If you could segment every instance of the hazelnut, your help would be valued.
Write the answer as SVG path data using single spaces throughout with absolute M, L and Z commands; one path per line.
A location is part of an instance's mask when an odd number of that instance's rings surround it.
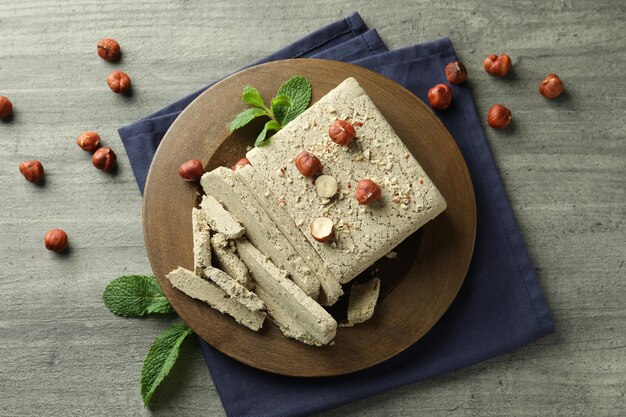
M 97 44 L 97 51 L 99 56 L 103 59 L 107 61 L 113 62 L 118 60 L 120 55 L 120 46 L 118 42 L 113 39 L 109 38 L 102 38 Z
M 311 177 L 322 171 L 322 166 L 321 162 L 318 157 L 311 153 L 307 151 L 302 151 L 296 156 L 295 160 L 295 164 L 300 173 L 305 177 Z
M 250 161 L 246 158 L 244 157 L 237 161 L 231 168 L 234 172 L 235 171 L 240 168 L 246 165 L 250 165 Z
M 369 205 L 379 200 L 382 196 L 382 192 L 379 186 L 375 182 L 370 179 L 361 179 L 357 184 L 355 196 L 360 205 Z
M 204 170 L 202 162 L 198 160 L 193 159 L 187 161 L 180 165 L 178 172 L 183 179 L 187 181 L 196 181 L 200 179 L 204 173 Z
M 349 145 L 356 137 L 356 132 L 354 128 L 351 124 L 344 120 L 338 119 L 329 127 L 328 134 L 331 140 L 336 143 L 340 145 Z
M 506 76 L 512 66 L 512 62 L 510 56 L 506 54 L 497 55 L 491 54 L 484 60 L 483 65 L 486 72 L 494 76 L 502 77 Z
M 321 175 L 316 179 L 315 184 L 316 191 L 319 196 L 323 198 L 330 198 L 336 195 L 338 188 L 338 184 L 335 178 L 329 175 Z
M 450 105 L 452 100 L 452 89 L 448 85 L 444 84 L 439 84 L 429 89 L 428 94 L 428 99 L 430 104 L 434 109 L 441 110 L 447 109 Z
M 44 242 L 45 246 L 48 250 L 53 251 L 59 253 L 63 252 L 68 246 L 68 236 L 63 230 L 59 229 L 50 229 L 45 235 Z
M 500 104 L 496 104 L 489 109 L 488 114 L 488 124 L 492 127 L 498 129 L 502 129 L 507 127 L 510 123 L 512 119 L 512 114 L 510 110 L 504 106 Z
M 110 171 L 115 167 L 116 161 L 116 155 L 112 149 L 108 147 L 102 147 L 95 152 L 92 157 L 92 162 L 93 166 L 97 168 L 106 172 Z
M 539 90 L 540 94 L 549 99 L 553 99 L 559 96 L 562 92 L 564 88 L 563 84 L 559 77 L 555 74 L 550 74 L 540 83 Z
M 448 82 L 452 84 L 461 84 L 467 80 L 467 72 L 466 68 L 462 62 L 458 61 L 454 61 L 447 64 L 445 68 L 445 72 Z
M 116 70 L 111 73 L 107 78 L 107 82 L 111 90 L 116 93 L 120 94 L 124 94 L 130 90 L 131 86 L 131 81 L 128 75 L 120 70 Z
M 333 238 L 334 232 L 334 228 L 333 221 L 329 218 L 325 217 L 321 217 L 314 220 L 310 225 L 310 231 L 313 238 L 317 241 L 323 243 L 327 242 Z
M 92 152 L 96 150 L 100 143 L 100 136 L 95 132 L 84 132 L 79 135 L 77 139 L 77 143 L 80 148 L 88 152 Z
M 4 96 L 0 96 L 0 119 L 5 119 L 9 117 L 12 113 L 13 107 L 11 102 L 8 98 Z
M 39 160 L 31 160 L 23 162 L 19 165 L 19 170 L 26 179 L 28 181 L 32 183 L 40 183 L 44 178 L 44 170 L 42 164 Z

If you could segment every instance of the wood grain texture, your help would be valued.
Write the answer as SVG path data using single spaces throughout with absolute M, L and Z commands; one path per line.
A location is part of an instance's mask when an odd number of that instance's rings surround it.
M 524 348 L 476 366 L 323 413 L 323 417 L 356 416 L 616 416 L 625 415 L 626 367 L 626 222 L 626 96 L 626 80 L 619 75 L 626 64 L 626 5 L 621 1 L 480 1 L 372 0 L 368 1 L 288 0 L 279 8 L 243 1 L 157 0 L 141 2 L 121 1 L 4 0 L 0 12 L 0 94 L 10 96 L 17 112 L 12 123 L 0 123 L 0 386 L 0 416 L 100 416 L 224 416 L 221 404 L 196 345 L 186 341 L 180 362 L 156 396 L 151 411 L 142 407 L 139 391 L 140 366 L 152 339 L 172 321 L 159 319 L 133 320 L 114 317 L 102 306 L 101 293 L 110 279 L 125 273 L 148 273 L 150 268 L 144 249 L 140 220 L 141 200 L 115 128 L 133 121 L 351 11 L 359 10 L 369 25 L 376 28 L 391 49 L 449 35 L 468 69 L 479 113 L 485 115 L 492 103 L 501 101 L 514 111 L 515 129 L 501 132 L 486 130 L 516 216 L 555 317 L 557 333 Z M 115 177 L 95 171 L 73 140 L 84 130 L 95 130 L 118 152 L 120 169 Z M 567 99 L 536 106 L 537 83 L 549 72 L 557 72 L 567 86 Z M 513 59 L 515 78 L 496 81 L 480 69 L 484 55 L 507 51 Z M 60 258 L 44 250 L 42 239 L 46 229 L 63 227 L 69 232 L 72 255 Z M 37 157 L 44 161 L 48 179 L 45 187 L 32 187 L 16 170 L 21 161 Z M 114 67 L 130 74 L 136 94 L 129 99 L 111 94 L 104 79 Z M 94 45 L 103 35 L 119 39 L 125 54 L 121 62 L 115 66 L 98 59 Z
M 268 63 L 239 72 L 218 83 L 202 94 L 181 114 L 168 131 L 155 155 L 145 187 L 143 212 L 144 234 L 148 256 L 161 287 L 181 318 L 201 337 L 222 352 L 248 365 L 278 374 L 307 377 L 340 375 L 370 367 L 394 356 L 417 341 L 435 324 L 451 304 L 463 281 L 471 260 L 476 232 L 476 208 L 472 184 L 466 164 L 455 141 L 432 111 L 412 93 L 384 76 L 354 65 L 313 59 L 298 59 Z M 254 85 L 263 97 L 269 97 L 294 75 L 307 76 L 313 87 L 312 104 L 349 77 L 355 78 L 370 97 L 443 195 L 448 205 L 446 210 L 397 247 L 398 261 L 391 261 L 384 257 L 357 277 L 367 279 L 375 273 L 384 282 L 374 318 L 353 328 L 339 328 L 332 344 L 322 347 L 310 346 L 285 337 L 276 326 L 268 321 L 259 332 L 250 331 L 202 302 L 191 298 L 173 287 L 165 275 L 179 266 L 193 269 L 193 256 L 191 210 L 197 203 L 197 196 L 204 193 L 199 185 L 182 181 L 177 172 L 181 163 L 190 159 L 199 159 L 208 171 L 220 166 L 230 166 L 241 158 L 258 134 L 259 129 L 242 129 L 230 135 L 228 126 L 233 117 L 245 108 L 239 100 L 227 101 L 227 97 L 239 97 L 244 85 Z

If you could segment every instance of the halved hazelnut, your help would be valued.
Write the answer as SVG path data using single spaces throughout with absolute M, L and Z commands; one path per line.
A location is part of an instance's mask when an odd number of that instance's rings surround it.
M 319 196 L 323 198 L 331 198 L 337 194 L 338 188 L 338 184 L 335 178 L 329 175 L 321 175 L 316 179 L 315 183 L 316 191 Z
M 310 231 L 313 238 L 317 241 L 323 243 L 328 242 L 333 237 L 334 233 L 334 228 L 333 221 L 329 218 L 325 217 L 321 217 L 314 220 L 310 225 Z

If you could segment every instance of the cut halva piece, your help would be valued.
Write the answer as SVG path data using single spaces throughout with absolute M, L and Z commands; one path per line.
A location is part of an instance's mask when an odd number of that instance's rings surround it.
M 211 267 L 211 256 L 210 235 L 210 231 L 205 214 L 202 210 L 194 207 L 192 210 L 193 245 L 194 259 L 194 269 L 196 274 L 201 276 L 205 268 Z
M 273 262 L 286 270 L 293 281 L 311 297 L 317 298 L 319 294 L 320 284 L 314 273 L 303 260 L 256 200 L 241 183 L 237 181 L 232 170 L 224 167 L 220 167 L 203 175 L 201 183 L 205 192 L 220 199 L 228 211 L 246 227 L 246 237 L 271 258 Z
M 348 323 L 353 324 L 361 323 L 368 320 L 372 317 L 379 296 L 380 286 L 380 278 L 373 278 L 362 284 L 353 284 L 351 288 L 347 313 Z
M 211 238 L 211 245 L 218 267 L 228 274 L 232 278 L 240 284 L 249 289 L 254 288 L 247 268 L 236 253 L 234 241 L 227 239 L 225 235 L 221 233 L 215 233 Z
M 264 184 L 280 201 L 286 211 L 319 254 L 336 278 L 342 283 L 347 283 L 419 228 L 442 212 L 446 206 L 444 198 L 377 108 L 355 79 L 348 78 L 274 135 L 268 145 L 254 148 L 247 153 L 247 158 L 264 179 Z M 294 164 L 294 159 L 303 149 L 320 158 L 324 174 L 334 177 L 339 183 L 339 191 L 334 198 L 322 198 L 316 193 L 315 186 L 311 179 L 302 176 Z M 341 146 L 331 141 L 328 135 L 328 127 L 338 119 L 346 119 L 355 125 L 357 137 L 349 146 Z M 382 191 L 382 199 L 369 206 L 361 206 L 353 195 L 360 179 L 371 179 L 379 185 Z M 318 217 L 329 217 L 335 225 L 335 237 L 332 243 L 317 243 L 309 232 L 310 223 Z
M 243 236 L 245 230 L 220 203 L 213 195 L 205 195 L 202 200 L 200 205 L 204 212 L 208 223 L 212 230 L 222 233 L 229 239 L 235 239 Z
M 337 324 L 333 317 L 322 307 L 305 293 L 287 277 L 285 272 L 277 267 L 246 239 L 238 239 L 237 246 L 239 255 L 249 268 L 257 287 L 261 287 L 279 301 L 293 318 L 298 323 L 313 337 L 315 344 L 324 345 L 330 342 L 335 337 Z
M 228 296 L 242 304 L 243 306 L 252 311 L 256 311 L 264 309 L 264 305 L 257 295 L 240 284 L 223 271 L 213 267 L 209 267 L 204 270 L 204 275 L 224 291 Z
M 167 274 L 166 276 L 174 287 L 191 297 L 205 302 L 215 309 L 224 314 L 230 315 L 239 323 L 251 329 L 256 331 L 261 328 L 267 314 L 262 311 L 253 311 L 247 308 L 234 299 L 229 297 L 224 291 L 213 283 L 206 280 L 194 274 L 192 271 L 180 267 Z
M 317 340 L 308 332 L 304 328 L 287 307 L 268 292 L 262 286 L 258 285 L 255 290 L 257 295 L 266 305 L 267 314 L 278 327 L 285 336 L 292 338 L 303 343 L 311 345 L 322 346 L 321 342 Z
M 318 302 L 323 305 L 333 305 L 343 293 L 341 285 L 303 234 L 272 192 L 268 191 L 261 191 L 267 188 L 263 180 L 251 165 L 245 165 L 235 171 L 235 175 L 245 186 L 258 202 L 309 267 L 315 272 L 320 283 L 321 289 Z

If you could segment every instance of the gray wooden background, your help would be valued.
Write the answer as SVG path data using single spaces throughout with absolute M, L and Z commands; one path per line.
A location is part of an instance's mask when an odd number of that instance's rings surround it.
M 108 281 L 122 274 L 151 273 L 141 237 L 141 198 L 115 128 L 133 121 L 327 23 L 358 9 L 370 27 L 376 27 L 389 47 L 397 48 L 448 35 L 469 69 L 478 109 L 483 116 L 492 103 L 503 102 L 513 109 L 515 128 L 502 132 L 486 129 L 518 220 L 556 320 L 557 333 L 514 352 L 466 369 L 327 412 L 322 416 L 625 416 L 626 379 L 626 111 L 626 3 L 620 1 L 499 2 L 495 1 L 342 1 L 321 0 L 276 2 L 176 0 L 128 1 L 3 0 L 0 4 L 0 95 L 10 96 L 16 109 L 11 123 L 0 123 L 0 416 L 221 416 L 223 409 L 196 342 L 185 343 L 181 360 L 149 409 L 143 407 L 138 387 L 142 361 L 153 338 L 170 323 L 160 318 L 124 319 L 111 315 L 102 304 L 101 294 Z M 95 129 L 119 155 L 119 172 L 114 177 L 93 169 L 87 155 L 74 145 L 77 133 Z M 508 52 L 514 61 L 514 76 L 505 81 L 492 79 L 480 67 L 486 54 Z M 537 93 L 538 82 L 549 72 L 558 72 L 567 87 L 566 99 L 547 103 Z M 72 251 L 64 257 L 45 251 L 42 238 L 47 229 L 60 226 L 69 233 Z M 131 75 L 135 93 L 130 99 L 111 94 L 104 78 L 115 67 Z M 96 42 L 105 35 L 120 40 L 125 59 L 113 67 L 95 54 Z M 47 173 L 46 185 L 38 187 L 26 182 L 17 170 L 21 160 L 41 158 Z

